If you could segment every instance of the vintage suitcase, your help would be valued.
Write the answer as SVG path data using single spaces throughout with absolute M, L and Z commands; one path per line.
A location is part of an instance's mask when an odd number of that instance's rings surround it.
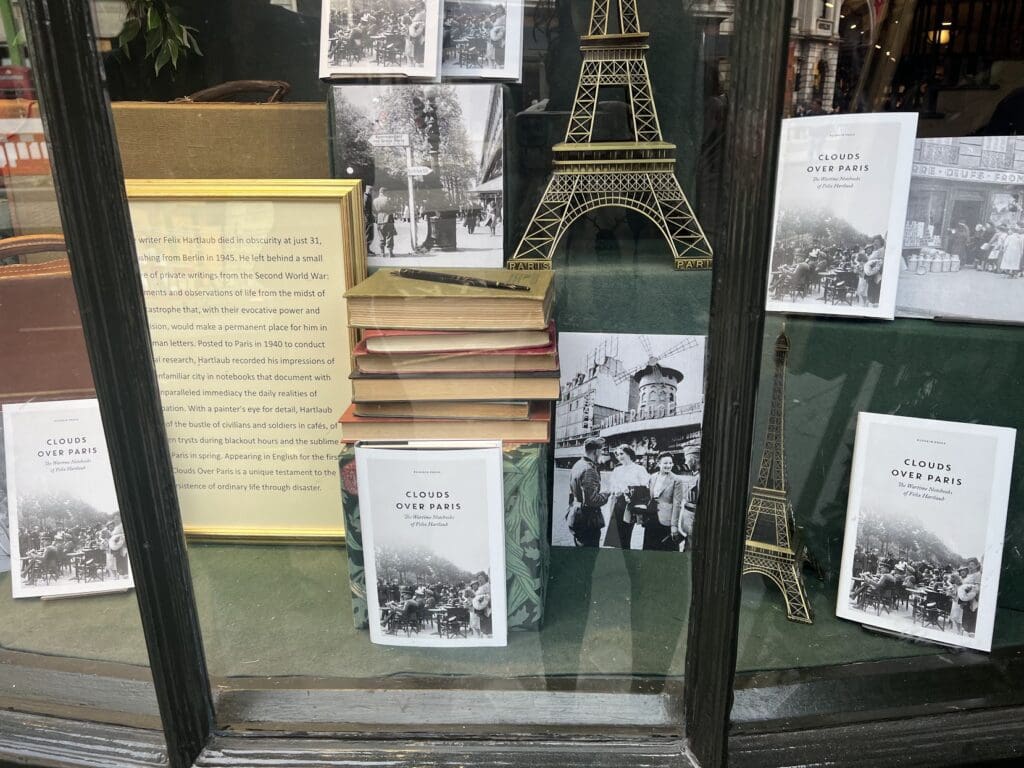
M 114 102 L 112 108 L 125 178 L 329 178 L 327 103 L 278 103 L 289 86 L 278 81 L 238 81 L 217 86 L 172 103 L 138 102 Z M 268 103 L 210 102 L 260 90 L 270 93 Z
M 66 258 L 35 264 L 14 264 L 0 267 L 0 347 L 3 351 L 3 364 L 0 368 L 0 402 L 25 402 L 35 400 L 74 399 L 94 396 L 94 387 L 69 266 Z M 25 237 L 0 240 L 0 257 L 16 248 L 42 248 L 51 252 L 59 248 L 48 238 Z

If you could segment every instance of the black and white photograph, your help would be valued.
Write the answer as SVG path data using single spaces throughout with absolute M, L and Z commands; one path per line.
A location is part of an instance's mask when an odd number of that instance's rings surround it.
M 441 13 L 440 0 L 322 0 L 320 44 L 320 78 L 325 79 L 378 76 L 437 79 L 440 71 Z
M 1014 429 L 866 413 L 859 413 L 837 605 L 837 616 L 891 632 L 940 643 L 989 651 L 993 632 L 1015 436 Z
M 520 0 L 499 3 L 482 0 L 445 0 L 442 39 L 442 75 L 449 78 L 488 78 L 515 81 L 521 79 L 522 57 L 523 4 Z
M 67 597 L 131 589 L 133 585 L 124 532 L 96 399 L 3 405 L 3 413 L 13 597 Z
M 421 85 L 404 84 L 384 86 L 335 86 L 332 90 L 335 177 L 362 179 L 364 186 L 364 216 L 369 268 L 400 266 L 500 268 L 504 262 L 503 117 L 502 86 L 493 84 Z
M 921 139 L 916 142 L 904 240 L 902 269 L 897 296 L 896 310 L 899 317 L 970 319 L 1011 323 L 1024 323 L 1024 138 L 1013 136 L 978 136 L 957 138 Z
M 772 246 L 766 308 L 774 312 L 893 319 L 917 118 L 916 113 L 899 114 L 863 114 L 808 117 L 784 120 L 780 145 Z
M 705 336 L 612 334 L 561 332 L 557 343 L 561 367 L 561 396 L 555 408 L 554 491 L 552 542 L 554 546 L 597 547 L 680 552 L 690 548 L 699 489 L 701 428 L 704 406 Z
M 356 447 L 360 524 L 362 533 L 371 641 L 379 644 L 435 647 L 504 646 L 508 642 L 504 554 L 504 499 L 502 491 L 502 455 L 500 443 L 447 443 L 379 446 L 364 443 Z

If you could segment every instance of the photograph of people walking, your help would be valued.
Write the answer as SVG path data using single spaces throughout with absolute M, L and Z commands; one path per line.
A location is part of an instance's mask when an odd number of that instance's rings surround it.
M 436 79 L 439 73 L 440 0 L 322 0 L 321 17 L 320 78 L 331 78 L 382 75 Z
M 336 86 L 332 91 L 335 130 L 334 141 L 335 176 L 361 179 L 364 184 L 364 218 L 369 267 L 394 266 L 499 267 L 503 265 L 503 107 L 501 86 L 483 84 L 421 86 L 408 84 L 383 86 Z
M 560 333 L 559 354 L 562 364 L 561 400 L 556 404 L 553 536 L 553 545 L 647 550 L 680 551 L 690 547 L 699 488 L 701 423 L 703 414 L 704 336 Z
M 1024 221 L 1024 138 L 1013 136 L 980 136 L 943 139 L 921 139 L 916 142 L 896 308 L 899 317 L 970 319 L 1024 323 Z
M 783 121 L 776 190 L 774 229 L 766 304 L 767 311 L 893 319 L 916 120 L 916 114 L 860 114 L 796 118 Z

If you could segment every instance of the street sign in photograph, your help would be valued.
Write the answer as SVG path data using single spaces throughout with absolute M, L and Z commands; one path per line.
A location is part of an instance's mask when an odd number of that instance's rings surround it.
M 390 134 L 374 134 L 369 137 L 369 143 L 375 147 L 405 147 L 409 146 L 409 139 L 408 134 L 392 133 Z

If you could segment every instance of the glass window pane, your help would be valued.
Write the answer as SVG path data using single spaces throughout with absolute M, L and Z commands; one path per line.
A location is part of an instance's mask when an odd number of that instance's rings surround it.
M 13 708 L 66 716 L 72 706 L 92 720 L 122 722 L 131 717 L 159 730 L 159 719 L 149 677 L 148 661 L 98 409 L 58 209 L 49 154 L 31 60 L 20 21 L 6 2 L 0 9 L 3 34 L 0 115 L 0 305 L 2 309 L 0 389 L 5 440 L 0 440 L 0 573 L 0 681 Z M 92 685 L 77 689 L 75 680 L 85 674 L 94 676 Z
M 203 53 L 188 52 L 153 79 L 140 38 L 130 60 L 114 51 L 107 58 L 108 80 L 147 287 L 150 318 L 210 672 L 231 693 L 221 701 L 221 718 L 232 720 L 256 677 L 287 690 L 291 677 L 317 677 L 327 689 L 391 688 L 662 693 L 666 705 L 635 702 L 625 724 L 678 732 L 690 588 L 690 547 L 698 482 L 711 252 L 725 225 L 718 213 L 730 57 L 726 15 L 677 3 L 640 3 L 638 31 L 631 17 L 594 32 L 601 39 L 626 35 L 624 60 L 648 63 L 653 100 L 646 95 L 646 73 L 636 68 L 635 95 L 613 71 L 593 98 L 578 94 L 581 36 L 591 32 L 589 6 L 573 2 L 525 4 L 522 83 L 383 84 L 366 78 L 330 87 L 316 80 L 320 3 L 269 5 L 253 2 L 230 6 L 183 3 L 180 21 L 195 29 Z M 336 494 L 331 505 L 311 501 L 288 520 L 275 505 L 273 491 L 244 486 L 240 471 L 289 471 L 280 437 L 263 434 L 255 416 L 239 416 L 197 435 L 194 424 L 217 422 L 209 409 L 240 402 L 270 411 L 288 403 L 255 388 L 233 400 L 208 382 L 259 373 L 271 363 L 217 361 L 198 347 L 250 339 L 264 346 L 254 358 L 277 359 L 288 343 L 345 337 L 345 329 L 326 319 L 320 328 L 200 330 L 201 317 L 186 316 L 176 333 L 166 315 L 179 302 L 159 291 L 256 289 L 266 260 L 235 242 L 233 248 L 160 244 L 156 199 L 139 179 L 177 179 L 179 195 L 209 201 L 211 192 L 194 178 L 359 179 L 367 191 L 357 225 L 369 249 L 368 272 L 395 266 L 497 266 L 517 252 L 553 172 L 564 160 L 578 172 L 592 165 L 578 207 L 566 212 L 553 257 L 560 369 L 539 412 L 554 414 L 553 438 L 506 446 L 503 456 L 506 573 L 498 580 L 509 602 L 507 647 L 446 650 L 373 644 L 366 628 L 370 619 L 403 638 L 439 638 L 459 615 L 458 637 L 478 632 L 464 603 L 475 573 L 437 580 L 420 571 L 367 585 L 357 541 L 360 517 L 346 424 L 335 426 L 352 394 L 335 369 L 297 364 L 344 393 L 316 418 L 331 440 L 304 452 L 319 489 Z M 376 63 L 390 61 L 386 37 L 408 3 L 373 12 L 358 4 L 332 4 L 340 66 L 361 60 L 370 44 Z M 185 238 L 279 236 L 274 227 L 310 227 L 309 222 L 218 203 L 206 221 L 166 206 Z M 223 491 L 202 478 L 203 457 L 238 422 L 253 425 L 254 457 L 220 469 L 243 488 L 215 497 L 231 536 L 211 525 L 203 490 Z M 180 96 L 232 79 L 287 79 L 292 88 L 282 105 L 138 104 Z M 570 475 L 585 468 L 588 439 L 602 438 L 590 457 L 603 494 L 593 505 L 591 532 L 571 531 Z M 384 602 L 415 602 L 419 588 L 430 588 L 434 612 L 410 628 L 367 613 L 367 592 Z M 461 67 L 474 60 L 475 4 L 467 3 L 449 23 L 446 56 Z M 297 296 L 245 294 L 229 311 L 234 317 L 259 306 L 306 307 L 317 304 Z M 188 151 L 152 154 L 156 127 L 174 124 L 188 137 Z M 593 131 L 570 128 L 575 108 L 594 111 Z M 307 514 L 329 521 L 312 540 L 310 526 L 288 540 Z M 633 485 L 663 497 L 663 506 L 630 501 Z M 511 427 L 495 426 L 466 438 L 527 428 L 508 411 Z M 181 255 L 203 249 L 217 266 L 199 267 Z M 298 251 L 277 246 L 263 254 L 286 264 Z M 625 722 L 615 711 L 586 715 L 611 726 Z M 517 710 L 506 717 L 535 726 L 542 715 Z M 323 256 L 335 270 L 347 254 L 329 247 Z M 278 515 L 275 525 L 254 523 L 257 508 Z M 380 33 L 371 44 L 353 42 L 371 26 Z M 207 382 L 207 398 L 188 393 L 196 380 Z M 282 506 L 308 498 L 279 491 Z M 284 411 L 277 422 L 294 424 L 300 412 Z M 344 517 L 348 549 L 335 537 Z M 535 395 L 504 395 L 490 399 L 526 401 Z M 175 357 L 170 344 L 197 345 Z M 222 264 L 225 251 L 237 258 L 231 269 Z
M 996 395 L 1019 378 L 1020 360 L 1013 350 L 1020 320 L 1016 291 L 1019 266 L 1001 245 L 1019 238 L 1022 146 L 1013 127 L 1022 47 L 1011 27 L 1021 21 L 1016 4 L 963 2 L 886 3 L 835 2 L 826 30 L 800 15 L 794 22 L 786 116 L 914 112 L 918 117 L 904 231 L 857 228 L 873 204 L 864 194 L 858 209 L 805 210 L 781 260 L 781 235 L 776 234 L 771 294 L 776 301 L 766 322 L 752 463 L 752 507 L 758 503 L 763 455 L 785 463 L 784 500 L 792 506 L 791 526 L 809 559 L 796 547 L 797 572 L 784 580 L 794 603 L 797 577 L 805 589 L 814 624 L 788 621 L 781 587 L 758 575 L 744 577 L 734 721 L 745 723 L 842 710 L 879 713 L 894 696 L 907 708 L 981 707 L 998 695 L 1001 664 L 1021 645 L 1018 536 L 1019 449 L 1012 466 L 993 461 L 970 481 L 986 488 L 986 499 L 960 496 L 954 515 L 942 499 L 956 499 L 963 482 L 955 473 L 919 468 L 939 461 L 923 430 L 981 425 L 1018 428 L 1021 416 L 1014 403 Z M 885 274 L 898 275 L 894 320 L 871 321 L 820 316 L 829 310 L 851 318 L 879 301 L 868 290 L 873 235 L 879 232 L 903 248 Z M 926 420 L 899 423 L 894 440 L 917 438 L 919 448 L 883 467 L 901 490 L 892 492 L 873 474 L 888 449 L 872 442 L 864 413 Z M 784 703 L 770 697 L 786 680 L 806 692 L 845 685 L 842 703 L 821 695 L 795 696 Z M 958 646 L 981 645 L 994 620 L 990 653 L 960 653 Z M 1010 486 L 1008 521 L 1001 527 L 1000 487 Z M 985 598 L 963 586 L 985 578 Z M 804 262 L 810 277 L 800 286 L 794 280 Z M 780 367 L 779 338 L 787 338 L 785 363 Z M 838 284 L 844 271 L 852 276 L 847 289 Z M 961 469 L 972 458 L 960 452 Z

